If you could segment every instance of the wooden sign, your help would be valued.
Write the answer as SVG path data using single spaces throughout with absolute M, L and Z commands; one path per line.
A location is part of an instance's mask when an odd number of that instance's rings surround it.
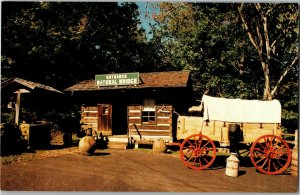
M 138 85 L 139 83 L 139 73 L 137 72 L 133 73 L 126 73 L 110 74 L 96 75 L 95 78 L 96 86 L 109 86 L 128 85 Z

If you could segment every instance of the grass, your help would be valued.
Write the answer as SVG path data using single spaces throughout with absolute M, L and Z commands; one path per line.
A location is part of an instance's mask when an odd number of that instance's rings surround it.
M 6 165 L 16 163 L 25 162 L 29 161 L 38 160 L 61 155 L 71 153 L 77 150 L 77 147 L 71 147 L 67 148 L 59 149 L 41 150 L 37 150 L 33 152 L 30 152 L 13 155 L 3 156 L 0 157 L 0 161 L 1 165 Z

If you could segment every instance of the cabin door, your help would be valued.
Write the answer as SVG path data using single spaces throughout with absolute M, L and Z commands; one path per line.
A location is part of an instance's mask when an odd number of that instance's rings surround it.
M 102 132 L 103 135 L 112 135 L 112 105 L 110 104 L 98 104 L 98 131 Z

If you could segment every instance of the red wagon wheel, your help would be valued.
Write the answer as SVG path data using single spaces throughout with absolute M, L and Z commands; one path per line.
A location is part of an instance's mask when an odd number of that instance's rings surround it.
M 257 170 L 263 173 L 268 174 L 279 174 L 286 170 L 290 164 L 291 160 L 291 152 L 289 147 L 287 143 L 280 137 L 273 135 L 265 135 L 260 137 L 255 141 L 250 149 L 250 157 L 253 164 Z
M 212 140 L 208 137 L 204 135 L 200 134 L 195 134 L 190 136 L 185 139 L 184 140 L 180 146 L 180 155 L 181 159 L 185 165 L 192 169 L 197 170 L 202 170 L 207 168 L 212 165 L 216 157 L 216 147 Z

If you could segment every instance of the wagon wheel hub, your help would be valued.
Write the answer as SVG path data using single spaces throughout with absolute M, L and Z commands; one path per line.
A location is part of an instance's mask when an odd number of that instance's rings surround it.
M 196 148 L 194 151 L 194 155 L 198 157 L 199 156 L 200 156 L 206 155 L 206 150 L 204 149 Z
M 273 149 L 266 152 L 267 159 L 268 158 L 274 159 L 276 156 L 276 155 Z

